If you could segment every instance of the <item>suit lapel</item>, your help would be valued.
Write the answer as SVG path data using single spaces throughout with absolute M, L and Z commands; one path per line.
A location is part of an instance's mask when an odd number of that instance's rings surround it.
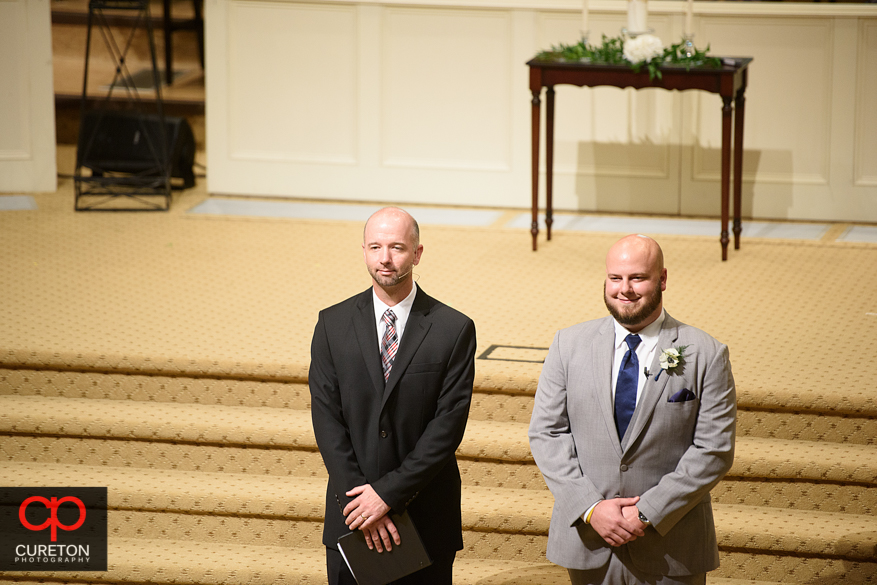
M 354 313 L 353 319 L 355 332 L 369 376 L 375 388 L 375 392 L 379 395 L 384 391 L 384 379 L 381 364 L 380 351 L 378 345 L 377 331 L 374 312 L 374 306 L 371 288 L 360 295 L 356 302 L 357 309 Z
M 615 343 L 615 332 L 612 318 L 608 317 L 604 321 L 603 325 L 599 330 L 599 336 L 595 341 L 595 348 L 591 353 L 593 357 L 593 371 L 598 378 L 593 386 L 599 391 L 598 402 L 602 411 L 607 433 L 611 436 L 617 437 L 617 431 L 614 418 L 614 405 L 611 388 L 612 378 L 615 374 L 613 370 Z M 622 454 L 620 441 L 616 439 L 613 443 L 619 458 Z
M 667 314 L 659 334 L 658 342 L 654 356 L 649 368 L 650 375 L 645 382 L 642 392 L 624 440 L 621 446 L 626 450 L 642 432 L 650 418 L 661 396 L 670 376 L 660 370 L 659 359 L 662 351 L 667 348 L 672 347 L 678 336 L 678 323 Z M 659 380 L 654 380 L 657 375 Z
M 425 338 L 432 324 L 429 314 L 430 305 L 428 301 L 429 297 L 418 287 L 416 295 L 391 369 L 390 375 L 384 388 L 381 407 L 383 407 L 397 385 L 416 352 Z

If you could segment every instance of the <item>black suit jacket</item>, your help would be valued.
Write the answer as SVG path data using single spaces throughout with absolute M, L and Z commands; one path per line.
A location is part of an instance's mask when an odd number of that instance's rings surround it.
M 388 381 L 384 383 L 371 288 L 321 312 L 313 335 L 309 381 L 313 425 L 318 445 L 329 475 L 326 502 L 323 544 L 337 549 L 337 538 L 349 532 L 341 510 L 352 500 L 344 494 L 354 487 L 368 483 L 394 512 L 408 510 L 430 555 L 435 556 L 462 549 L 460 496 L 462 483 L 454 454 L 463 437 L 470 404 L 474 377 L 475 331 L 473 320 L 434 299 L 418 288 Z

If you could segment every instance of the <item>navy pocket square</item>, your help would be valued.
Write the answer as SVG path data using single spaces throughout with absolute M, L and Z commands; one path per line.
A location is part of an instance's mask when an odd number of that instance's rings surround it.
M 696 399 L 696 395 L 690 390 L 685 388 L 672 395 L 668 400 L 668 402 L 674 403 L 690 401 Z

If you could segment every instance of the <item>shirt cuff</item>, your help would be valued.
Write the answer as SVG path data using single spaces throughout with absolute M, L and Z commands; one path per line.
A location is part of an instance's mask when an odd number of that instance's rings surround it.
M 584 521 L 586 524 L 590 524 L 590 521 L 591 515 L 593 511 L 597 504 L 599 504 L 599 500 L 598 502 L 591 506 L 585 513 L 582 517 Z

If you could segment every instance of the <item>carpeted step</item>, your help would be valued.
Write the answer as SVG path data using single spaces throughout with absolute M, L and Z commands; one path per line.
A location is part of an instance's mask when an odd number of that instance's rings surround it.
M 550 563 L 528 563 L 462 559 L 457 559 L 454 568 L 454 583 L 458 585 L 569 585 L 569 578 L 566 570 Z M 278 551 L 271 551 L 265 555 L 265 561 L 270 561 L 277 557 L 283 568 L 292 563 L 300 566 L 297 583 L 325 583 L 325 569 L 318 567 L 322 559 L 312 551 L 282 548 Z M 211 574 L 212 580 L 194 580 L 176 577 L 172 580 L 153 579 L 151 583 L 161 584 L 170 583 L 178 584 L 235 585 L 239 583 L 249 583 L 253 584 L 297 582 L 285 578 L 290 573 L 284 573 L 282 578 L 276 575 L 277 564 L 272 564 L 268 570 L 258 575 L 259 579 L 246 582 L 242 579 L 246 576 L 254 578 L 255 574 L 250 573 L 240 577 L 236 573 L 221 581 Z M 57 585 L 73 585 L 74 581 L 68 581 L 70 573 L 49 573 L 49 578 L 44 578 L 45 573 L 39 573 L 40 580 L 8 580 L 0 576 L 0 583 L 15 583 L 19 585 L 38 585 L 42 583 L 51 583 Z M 714 577 L 711 573 L 707 578 L 707 585 L 780 585 L 780 582 Z M 112 573 L 102 574 L 108 581 L 102 581 L 97 578 L 74 582 L 78 584 L 116 582 L 133 583 L 129 580 L 119 580 L 124 572 L 133 573 L 132 567 L 124 567 L 121 563 L 114 563 Z M 136 543 L 121 542 L 110 549 L 123 558 Z M 227 561 L 211 555 L 202 561 L 211 562 L 216 560 L 221 568 Z M 148 552 L 162 552 L 162 543 L 156 543 Z M 313 574 L 305 578 L 301 569 L 306 567 L 313 570 Z M 155 575 L 157 570 L 145 570 Z M 242 552 L 253 554 L 248 549 Z
M 132 440 L 165 441 L 202 444 L 252 446 L 316 450 L 316 444 L 311 427 L 310 411 L 263 407 L 242 408 L 212 405 L 114 400 L 9 395 L 0 397 L 4 408 L 0 415 L 0 432 L 12 434 L 35 434 L 78 437 L 94 437 Z
M 868 445 L 877 445 L 877 416 L 865 416 L 819 412 L 750 410 L 740 407 L 738 411 L 738 421 L 737 428 L 738 436 L 829 442 Z
M 269 448 L 316 450 L 309 411 L 260 407 L 245 408 L 195 404 L 174 404 L 146 402 L 8 395 L 1 397 L 3 409 L 0 413 L 0 432 L 15 435 L 39 435 L 104 438 L 223 445 L 258 446 Z M 877 466 L 877 449 L 871 446 L 743 437 L 738 440 L 732 476 L 874 484 L 877 480 L 873 471 Z M 525 424 L 509 422 L 470 421 L 458 454 L 463 457 L 479 460 L 532 464 Z
M 197 518 L 179 520 L 175 515 L 225 517 L 224 529 L 234 531 L 238 538 L 258 533 L 257 526 L 242 528 L 244 520 L 258 518 L 279 521 L 322 521 L 326 480 L 319 479 L 198 473 L 77 466 L 53 466 L 34 464 L 0 463 L 0 483 L 9 487 L 39 485 L 48 474 L 63 485 L 105 485 L 109 488 L 108 505 L 115 512 L 149 512 L 168 517 L 152 522 L 166 525 L 166 534 L 190 533 L 193 540 L 212 540 L 214 536 L 200 530 Z M 715 514 L 721 547 L 726 550 L 745 550 L 763 554 L 845 559 L 853 561 L 872 561 L 877 554 L 874 537 L 877 533 L 877 520 L 875 516 L 715 504 Z M 553 500 L 548 491 L 466 487 L 463 492 L 462 511 L 468 546 L 460 557 L 494 558 L 533 561 L 543 556 Z
M 290 408 L 304 410 L 310 407 L 309 387 L 304 382 L 283 382 L 246 379 L 175 376 L 153 376 L 117 373 L 0 368 L 0 395 L 10 395 L 145 401 L 154 402 L 212 404 L 230 406 Z M 481 393 L 476 387 L 470 411 L 470 419 L 529 423 L 533 400 L 531 394 Z
M 47 475 L 64 485 L 104 485 L 108 487 L 108 507 L 114 510 L 202 515 L 207 514 L 230 517 L 239 516 L 296 520 L 322 521 L 325 501 L 326 480 L 321 478 L 295 478 L 224 473 L 196 473 L 162 470 L 99 467 L 78 465 L 55 465 L 0 462 L 0 485 L 22 487 L 41 484 Z M 463 499 L 463 521 L 466 529 L 478 532 L 507 533 L 546 536 L 553 501 L 550 492 L 538 490 L 466 487 Z
M 318 451 L 281 448 L 264 448 L 258 445 L 244 446 L 179 443 L 164 441 L 129 441 L 110 438 L 4 435 L 0 431 L 0 459 L 24 463 L 63 464 L 174 470 L 194 472 L 241 473 L 256 475 L 313 477 L 327 477 L 322 459 Z M 5 403 L 0 397 L 0 408 Z
M 165 585 L 270 585 L 278 584 L 303 585 L 326 584 L 325 552 L 323 548 L 308 549 L 274 546 L 258 546 L 166 540 L 130 539 L 112 539 L 108 548 L 108 571 L 104 573 L 86 572 L 7 572 L 0 576 L 0 583 L 17 583 L 21 585 L 35 585 L 39 583 L 65 584 L 110 583 Z M 458 558 L 454 567 L 454 584 L 462 585 L 569 585 L 565 570 L 544 561 L 535 563 Z
M 778 582 L 758 581 L 750 579 L 715 577 L 713 573 L 708 573 L 706 581 L 707 585 L 782 585 Z
M 325 502 L 326 479 L 291 478 L 224 473 L 196 473 L 162 470 L 99 467 L 79 465 L 53 465 L 0 462 L 0 485 L 11 487 L 41 485 L 49 475 L 58 485 L 92 485 L 108 487 L 108 508 L 115 510 L 128 510 L 190 514 L 213 514 L 231 517 L 237 515 L 282 518 L 293 520 L 322 520 Z
M 189 404 L 82 398 L 7 395 L 0 397 L 3 407 L 0 413 L 0 432 L 12 435 L 40 435 L 234 446 L 257 446 L 265 448 L 316 450 L 317 446 L 313 433 L 310 411 L 280 408 L 256 407 L 243 408 L 218 405 Z M 500 422 L 470 421 L 458 454 L 467 457 L 484 460 L 533 463 L 526 435 L 526 424 Z
M 872 485 L 863 485 L 809 481 L 767 479 L 727 476 L 710 492 L 713 502 L 723 504 L 753 506 L 765 506 L 777 508 L 871 515 L 877 514 L 877 489 Z
M 528 425 L 532 414 L 534 397 L 530 394 L 507 394 L 482 391 L 477 387 L 473 394 L 470 412 L 470 419 L 501 422 L 514 422 Z
M 305 410 L 309 408 L 310 398 L 307 383 L 221 377 L 208 377 L 145 375 L 83 371 L 21 369 L 0 369 L 0 395 L 41 396 L 48 397 L 138 401 L 144 402 L 285 408 Z
M 42 435 L 45 443 L 57 442 L 59 436 L 83 441 L 78 444 L 92 453 L 88 440 L 114 439 L 135 440 L 142 450 L 161 451 L 171 467 L 182 461 L 190 468 L 200 469 L 196 463 L 214 454 L 213 467 L 225 472 L 222 459 L 235 461 L 230 470 L 244 469 L 253 473 L 263 473 L 273 465 L 266 449 L 283 452 L 283 469 L 289 470 L 289 465 L 303 464 L 307 469 L 291 474 L 309 476 L 321 472 L 317 456 L 290 457 L 289 452 L 312 453 L 317 451 L 308 411 L 261 407 L 248 408 L 206 405 L 8 395 L 1 397 L 0 433 L 19 436 L 4 442 L 3 449 L 12 449 L 10 456 L 15 461 L 32 455 L 29 435 Z M 855 486 L 855 502 L 877 510 L 877 479 L 872 469 L 877 469 L 877 449 L 871 446 L 743 437 L 738 440 L 735 462 L 728 479 L 768 480 Z M 468 484 L 481 486 L 538 488 L 544 485 L 530 455 L 524 423 L 470 421 L 458 454 Z M 760 497 L 771 490 L 738 482 L 724 485 L 723 500 L 749 501 L 753 494 L 760 491 Z M 262 462 L 250 466 L 246 453 L 258 453 Z M 72 462 L 85 461 L 85 455 L 69 452 Z M 780 498 L 770 505 L 787 506 L 787 500 Z M 206 446 L 213 448 L 211 454 L 195 453 Z M 67 447 L 72 449 L 77 445 L 68 441 Z M 143 463 L 155 464 L 146 456 Z M 104 452 L 111 445 L 103 443 Z
M 111 538 L 108 544 L 108 572 L 5 572 L 2 577 L 9 580 L 26 578 L 39 583 L 111 583 L 195 585 L 233 585 L 283 583 L 294 585 L 317 585 L 326 583 L 325 554 L 322 549 L 303 549 L 274 546 L 258 546 L 224 543 L 194 542 L 190 541 Z
M 141 375 L 126 373 L 41 369 L 7 369 L 0 369 L 0 395 L 11 394 L 141 401 L 309 409 L 310 398 L 307 383 L 254 377 L 218 377 L 182 375 Z M 764 398 L 741 392 L 738 415 L 738 436 L 836 442 L 871 445 L 877 444 L 877 412 L 871 412 L 871 401 L 846 397 L 837 404 L 830 404 L 831 397 L 821 397 L 810 405 L 803 404 L 800 396 L 780 396 L 771 394 Z M 469 420 L 529 423 L 533 404 L 533 391 L 499 392 L 483 386 L 475 388 Z M 776 404 L 780 398 L 789 398 L 790 405 Z
M 794 554 L 780 555 L 759 554 L 749 551 L 720 551 L 721 566 L 710 574 L 713 578 L 744 579 L 754 579 L 758 585 L 765 581 L 801 585 L 872 585 L 877 582 L 877 562 L 861 561 L 852 561 L 845 559 L 816 557 L 804 558 Z

